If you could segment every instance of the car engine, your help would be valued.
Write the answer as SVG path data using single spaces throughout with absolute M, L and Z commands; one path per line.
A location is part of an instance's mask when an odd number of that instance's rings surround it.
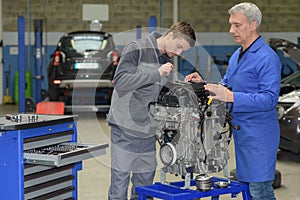
M 154 119 L 158 123 L 156 137 L 160 145 L 160 159 L 163 164 L 162 172 L 180 175 L 186 179 L 186 188 L 190 187 L 189 182 L 195 172 L 203 176 L 212 173 L 220 172 L 227 164 L 229 158 L 228 147 L 231 137 L 230 128 L 232 125 L 230 122 L 231 117 L 226 108 L 226 103 L 214 100 L 208 98 L 209 92 L 204 87 L 205 83 L 196 83 L 176 82 L 165 86 L 161 91 L 157 102 L 153 102 L 149 105 L 149 109 Z M 161 182 L 165 182 L 165 177 L 161 178 Z

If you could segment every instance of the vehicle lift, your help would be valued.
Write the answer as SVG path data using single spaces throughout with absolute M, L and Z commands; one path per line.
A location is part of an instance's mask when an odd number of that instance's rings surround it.
M 18 19 L 18 74 L 18 105 L 19 113 L 24 113 L 26 110 L 26 106 L 25 99 L 26 101 L 25 88 L 26 83 L 25 78 L 25 68 L 26 70 L 25 63 L 25 20 L 23 16 L 19 16 Z M 35 68 L 36 74 L 34 78 L 36 79 L 36 103 L 40 102 L 42 100 L 41 97 L 42 69 L 42 20 L 34 20 L 35 36 Z

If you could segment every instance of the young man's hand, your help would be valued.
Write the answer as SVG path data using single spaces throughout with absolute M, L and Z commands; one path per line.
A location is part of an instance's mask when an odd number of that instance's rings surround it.
M 169 62 L 166 63 L 160 66 L 159 70 L 158 68 L 160 75 L 160 77 L 169 76 L 169 75 L 173 68 L 173 64 Z
M 195 83 L 203 82 L 203 80 L 200 75 L 196 72 L 192 73 L 186 76 L 184 80 L 186 82 L 190 82 L 188 81 L 193 82 L 197 82 Z

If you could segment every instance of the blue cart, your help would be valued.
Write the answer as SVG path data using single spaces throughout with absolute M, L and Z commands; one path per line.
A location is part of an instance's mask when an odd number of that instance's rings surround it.
M 91 145 L 77 144 L 76 117 L 63 115 L 59 116 L 51 115 L 21 114 L 16 115 L 8 115 L 0 117 L 0 189 L 1 199 L 11 199 L 15 200 L 34 199 L 38 200 L 49 199 L 78 199 L 77 180 L 77 172 L 82 169 L 82 160 L 105 154 L 108 144 Z

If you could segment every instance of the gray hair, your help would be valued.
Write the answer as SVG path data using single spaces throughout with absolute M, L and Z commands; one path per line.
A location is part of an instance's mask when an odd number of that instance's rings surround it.
M 238 12 L 243 14 L 249 19 L 249 23 L 253 21 L 257 21 L 258 22 L 258 26 L 260 26 L 262 18 L 262 14 L 259 8 L 253 3 L 247 2 L 243 2 L 245 3 L 240 3 L 235 5 L 231 8 L 228 11 L 229 14 L 232 14 Z

